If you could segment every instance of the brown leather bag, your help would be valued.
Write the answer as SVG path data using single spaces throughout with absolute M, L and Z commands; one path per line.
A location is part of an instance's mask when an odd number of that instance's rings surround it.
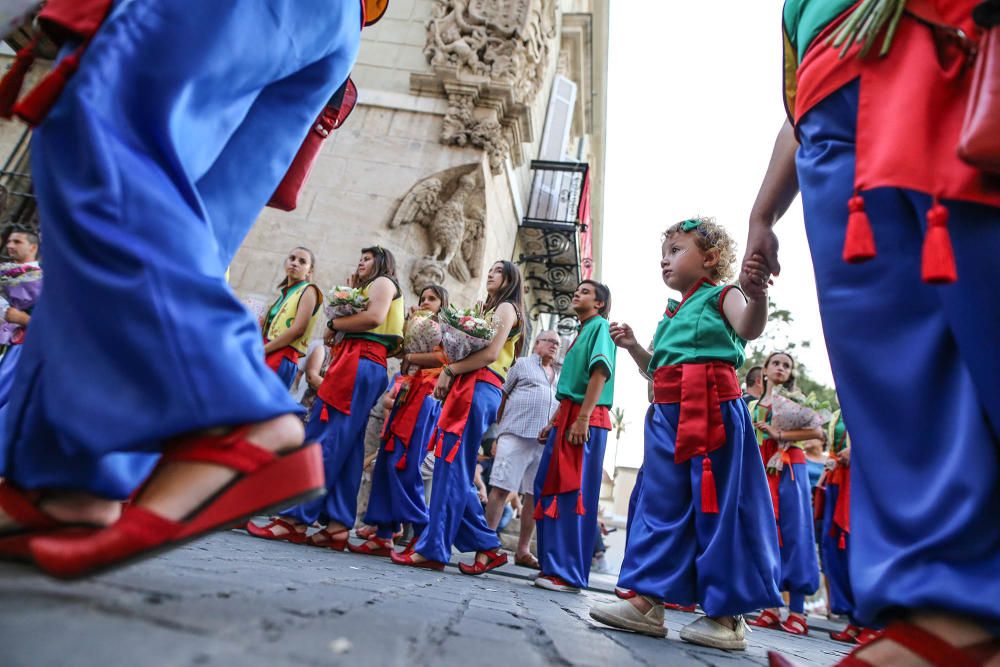
M 1000 174 L 1000 25 L 985 26 L 985 30 L 976 58 L 971 89 L 958 147 L 958 153 L 962 160 L 972 166 L 987 172 Z

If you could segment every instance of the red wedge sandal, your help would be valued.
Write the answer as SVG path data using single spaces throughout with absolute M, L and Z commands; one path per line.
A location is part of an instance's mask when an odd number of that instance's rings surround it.
M 778 629 L 781 625 L 781 620 L 779 616 L 769 609 L 765 609 L 756 618 L 746 622 L 751 626 L 763 628 L 773 628 Z
M 346 548 L 353 553 L 368 555 L 387 557 L 394 551 L 394 545 L 392 540 L 387 538 L 382 538 L 373 536 L 364 543 L 356 546 L 348 543 Z M 368 542 L 376 543 L 378 547 L 369 547 Z
M 246 531 L 252 536 L 264 539 L 279 541 L 287 541 L 296 544 L 304 544 L 308 538 L 305 531 L 298 531 L 294 525 L 284 519 L 278 518 L 273 518 L 269 523 L 264 526 L 259 526 L 250 521 L 248 521 L 245 527 Z M 287 532 L 281 533 L 275 533 L 273 528 L 283 528 Z
M 843 630 L 838 632 L 834 631 L 829 632 L 829 635 L 832 640 L 844 643 L 858 645 L 858 637 L 862 629 L 858 626 L 849 623 Z
M 59 534 L 86 535 L 99 530 L 101 526 L 94 526 L 78 524 L 64 524 L 43 513 L 35 504 L 37 494 L 25 492 L 9 481 L 1 481 L 0 486 L 0 510 L 16 523 L 17 527 L 0 534 L 0 560 L 8 560 L 30 562 L 32 558 L 29 545 L 31 539 L 43 536 Z
M 904 647 L 924 660 L 936 667 L 981 667 L 1000 654 L 1000 639 L 996 638 L 965 647 L 959 648 L 913 624 L 902 622 L 898 622 L 889 625 L 881 635 L 869 643 L 875 643 L 882 640 L 890 640 Z M 857 656 L 867 646 L 861 645 L 835 665 L 835 667 L 878 667 Z M 795 667 L 795 663 L 775 652 L 768 652 L 769 667 Z
M 462 573 L 468 575 L 478 576 L 503 565 L 507 564 L 508 560 L 507 554 L 498 550 L 486 550 L 477 553 L 477 559 L 470 565 L 459 563 L 459 568 Z M 478 560 L 479 553 L 486 555 L 488 559 L 485 563 L 480 563 Z
M 304 540 L 307 545 L 322 548 L 328 548 L 335 551 L 343 551 L 348 547 L 349 531 L 347 528 L 332 530 L 328 527 L 317 531 Z
M 138 505 L 129 505 L 116 523 L 85 537 L 55 536 L 37 537 L 30 541 L 31 553 L 37 565 L 48 573 L 61 578 L 78 578 L 156 555 L 187 543 L 211 531 L 235 525 L 240 525 L 256 514 L 273 512 L 324 494 L 324 478 L 321 449 L 318 444 L 307 445 L 285 453 L 272 453 L 246 440 L 249 427 L 242 427 L 223 435 L 202 435 L 185 438 L 165 449 L 160 465 L 172 462 L 196 462 L 217 464 L 236 470 L 239 474 L 180 521 L 170 520 Z
M 803 636 L 807 636 L 809 633 L 808 623 L 805 616 L 795 613 L 790 613 L 785 621 L 780 624 L 780 628 L 784 631 L 794 635 Z
M 394 552 L 389 554 L 393 563 L 406 566 L 437 571 L 443 571 L 445 567 L 445 562 L 431 560 L 417 561 L 413 561 L 414 551 L 400 553 Z

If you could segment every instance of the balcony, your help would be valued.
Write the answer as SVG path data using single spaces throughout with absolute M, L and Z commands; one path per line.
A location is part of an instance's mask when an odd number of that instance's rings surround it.
M 577 323 L 571 304 L 572 295 L 581 279 L 590 277 L 593 265 L 590 238 L 589 197 L 589 167 L 587 163 L 544 161 L 532 161 L 531 166 L 533 174 L 528 209 L 518 228 L 522 251 L 518 259 L 530 296 L 530 315 L 539 316 L 545 314 L 553 316 L 553 325 L 568 333 Z

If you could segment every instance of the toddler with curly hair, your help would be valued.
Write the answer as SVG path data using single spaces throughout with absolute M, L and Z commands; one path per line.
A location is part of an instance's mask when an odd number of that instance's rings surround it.
M 731 651 L 746 648 L 744 613 L 779 603 L 779 548 L 768 486 L 754 430 L 735 372 L 745 361 L 744 344 L 762 334 L 768 317 L 766 284 L 745 297 L 738 287 L 722 283 L 733 278 L 737 247 L 726 229 L 710 218 L 693 218 L 670 226 L 663 235 L 661 270 L 664 283 L 684 295 L 680 303 L 670 299 L 649 351 L 638 342 L 629 324 L 612 322 L 610 332 L 616 344 L 629 352 L 641 371 L 653 379 L 653 401 L 645 420 L 643 469 L 633 493 L 627 546 L 619 580 L 619 602 L 593 606 L 590 617 L 608 625 L 655 636 L 665 636 L 663 600 L 682 605 L 700 604 L 707 615 L 682 628 L 682 640 Z

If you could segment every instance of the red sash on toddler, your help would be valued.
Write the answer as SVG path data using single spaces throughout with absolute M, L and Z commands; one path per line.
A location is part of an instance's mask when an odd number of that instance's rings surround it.
M 320 386 L 317 391 L 317 396 L 326 404 L 347 415 L 351 415 L 351 403 L 355 387 L 360 360 L 364 358 L 375 362 L 384 367 L 386 366 L 387 352 L 385 345 L 368 340 L 355 338 L 346 338 L 334 352 L 334 357 Z M 330 418 L 325 404 L 321 411 L 320 420 L 326 422 Z
M 432 394 L 442 368 L 420 370 L 416 375 L 404 377 L 400 389 L 402 396 L 399 404 L 392 415 L 382 436 L 386 444 L 384 450 L 388 452 L 393 452 L 395 448 L 394 436 L 399 439 L 403 446 L 405 452 L 396 465 L 397 470 L 404 470 L 407 464 L 407 454 L 420 412 L 426 398 Z
M 653 381 L 654 403 L 663 404 L 680 403 L 680 408 L 675 445 L 675 463 L 682 463 L 697 455 L 703 456 L 701 507 L 704 513 L 719 513 L 715 482 L 708 453 L 722 447 L 726 442 L 726 432 L 721 410 L 721 403 L 742 397 L 742 392 L 733 366 L 724 362 L 714 361 L 701 364 L 694 363 L 663 366 L 655 370 Z
M 499 376 L 489 369 L 484 367 L 479 370 L 459 375 L 453 381 L 443 405 L 435 432 L 430 440 L 428 448 L 434 446 L 436 458 L 441 458 L 443 454 L 443 437 L 446 432 L 459 437 L 445 458 L 447 463 L 452 463 L 460 448 L 472 403 L 476 383 L 481 381 L 502 389 L 503 383 Z
M 544 517 L 558 519 L 557 495 L 564 493 L 578 491 L 576 514 L 585 515 L 586 511 L 582 496 L 582 486 L 584 446 L 571 444 L 567 437 L 568 430 L 578 417 L 582 406 L 565 397 L 560 403 L 555 426 L 556 436 L 541 494 L 542 497 L 553 496 L 549 505 L 543 514 L 541 498 L 536 502 L 535 513 L 536 520 L 540 520 Z M 589 426 L 610 430 L 611 424 L 608 407 L 604 406 L 596 406 L 589 420 Z

